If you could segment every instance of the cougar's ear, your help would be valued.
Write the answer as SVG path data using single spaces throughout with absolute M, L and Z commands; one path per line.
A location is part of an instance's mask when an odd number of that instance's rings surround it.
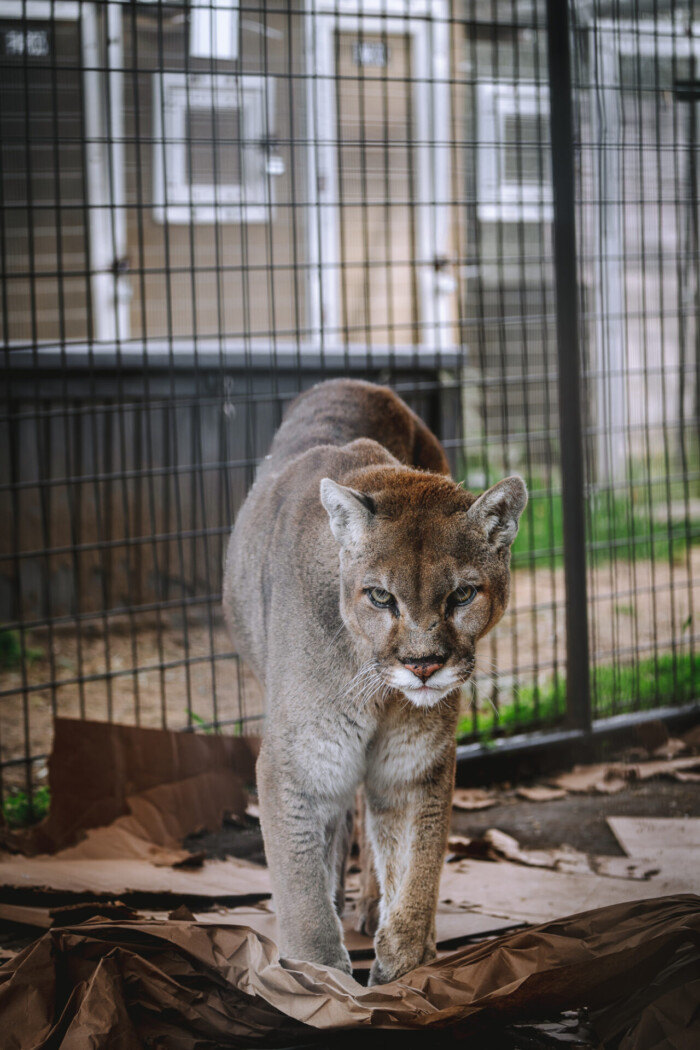
M 497 483 L 477 498 L 468 511 L 467 518 L 473 524 L 479 525 L 483 530 L 488 540 L 497 548 L 505 548 L 510 546 L 517 535 L 519 518 L 527 503 L 527 490 L 524 482 L 519 476 L 511 476 Z
M 359 541 L 376 512 L 376 506 L 372 498 L 351 488 L 339 484 L 325 477 L 320 484 L 321 501 L 329 516 L 331 529 L 335 538 L 342 546 Z

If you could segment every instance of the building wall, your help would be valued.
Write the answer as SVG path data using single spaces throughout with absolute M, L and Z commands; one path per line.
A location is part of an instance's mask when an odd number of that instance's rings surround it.
M 267 4 L 258 11 L 247 4 L 241 18 L 239 61 L 193 59 L 188 57 L 188 24 L 180 8 L 166 9 L 162 20 L 158 8 L 143 5 L 125 14 L 125 111 L 128 247 L 131 295 L 131 332 L 134 337 L 222 336 L 235 339 L 258 338 L 267 340 L 304 338 L 306 334 L 306 216 L 301 204 L 306 198 L 306 124 L 301 12 L 296 9 L 278 10 L 280 4 Z M 264 222 L 166 223 L 158 221 L 154 212 L 153 157 L 162 145 L 154 139 L 154 86 L 161 72 L 190 72 L 244 73 L 264 75 L 274 96 L 275 129 L 285 173 L 270 179 L 275 201 Z

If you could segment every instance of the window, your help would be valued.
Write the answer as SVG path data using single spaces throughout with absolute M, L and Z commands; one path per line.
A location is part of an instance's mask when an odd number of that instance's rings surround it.
M 174 223 L 241 222 L 266 222 L 271 218 L 270 176 L 283 173 L 280 157 L 274 155 L 273 111 L 273 81 L 265 77 L 175 73 L 154 76 L 154 214 L 157 221 Z
M 550 151 L 549 146 L 549 89 L 533 84 L 478 84 L 479 153 L 478 158 L 478 217 L 485 221 L 547 221 L 553 218 Z

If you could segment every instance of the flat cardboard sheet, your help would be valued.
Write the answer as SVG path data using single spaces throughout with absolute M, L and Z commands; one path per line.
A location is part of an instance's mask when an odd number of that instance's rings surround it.
M 29 858 L 5 855 L 0 861 L 0 885 L 9 887 L 83 897 L 87 896 L 122 897 L 132 894 L 145 894 L 194 900 L 230 900 L 234 898 L 259 898 L 271 895 L 271 887 L 267 869 L 233 858 L 210 860 L 195 870 L 157 866 L 139 858 L 113 859 L 63 859 L 59 855 L 52 857 L 43 856 Z
M 682 865 L 672 855 L 635 858 L 591 858 L 591 864 L 599 863 L 599 871 L 582 869 L 580 858 L 561 851 L 514 851 L 516 863 L 488 861 L 468 858 L 444 865 L 438 899 L 462 909 L 515 923 L 542 922 L 576 910 L 637 899 L 695 891 L 700 887 L 699 864 Z M 43 893 L 62 893 L 66 899 L 98 896 L 109 898 L 156 894 L 175 906 L 181 898 L 201 907 L 214 900 L 233 904 L 236 898 L 261 899 L 272 893 L 268 870 L 231 857 L 224 861 L 208 860 L 195 870 L 157 866 L 142 859 L 63 859 L 60 853 L 53 857 L 0 856 L 0 885 Z
M 646 988 L 647 994 L 629 1020 L 624 1050 L 649 1050 L 651 1044 L 634 1035 L 653 1006 L 669 1018 L 670 1046 L 693 1045 L 672 1040 L 690 1032 L 697 1038 L 700 1015 L 700 981 L 674 988 L 660 979 L 676 965 L 679 951 L 696 966 L 700 963 L 700 898 L 688 895 L 597 909 L 463 949 L 386 986 L 367 989 L 339 972 L 292 960 L 278 961 L 273 942 L 248 928 L 172 920 L 106 921 L 102 919 L 51 930 L 0 968 L 0 1010 L 4 1031 L 12 1033 L 12 1050 L 28 1050 L 42 1044 L 65 1050 L 89 1045 L 134 1050 L 147 1045 L 183 1050 L 206 1046 L 235 1047 L 329 1040 L 330 1033 L 359 1027 L 369 1036 L 374 1029 L 450 1029 L 451 1037 L 466 1038 L 487 1020 L 536 1020 L 585 1005 L 590 1009 L 611 1007 L 624 1014 L 626 1004 Z M 660 988 L 662 1004 L 655 1003 Z
M 667 871 L 663 866 L 663 858 L 656 857 L 656 874 L 646 879 L 603 876 L 591 873 L 573 874 L 505 862 L 499 863 L 467 859 L 444 865 L 439 899 L 516 922 L 542 922 L 597 906 L 614 905 L 641 899 L 696 892 L 699 884 L 698 867 L 676 871 L 672 862 Z M 646 866 L 651 862 L 645 859 L 641 862 Z
M 681 817 L 658 818 L 654 817 L 609 817 L 607 821 L 617 840 L 630 857 L 657 855 L 662 862 L 669 851 L 690 850 L 698 852 L 698 871 L 700 880 L 700 818 Z

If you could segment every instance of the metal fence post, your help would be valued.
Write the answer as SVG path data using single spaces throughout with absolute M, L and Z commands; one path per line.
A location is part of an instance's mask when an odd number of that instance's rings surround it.
M 555 271 L 557 349 L 559 376 L 559 418 L 566 600 L 567 704 L 567 721 L 576 728 L 587 729 L 591 727 L 591 713 L 586 572 L 583 440 L 581 396 L 581 358 L 579 330 L 574 179 L 574 158 L 569 8 L 568 0 L 547 0 L 547 17 L 552 167 L 554 210 L 553 242 Z

